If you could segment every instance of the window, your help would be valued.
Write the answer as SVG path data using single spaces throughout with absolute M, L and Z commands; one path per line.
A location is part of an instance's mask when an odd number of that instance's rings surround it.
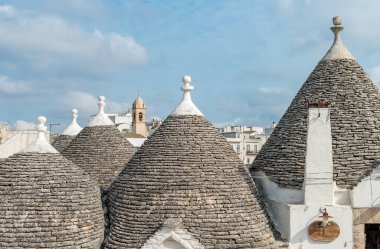
M 236 152 L 239 153 L 240 151 L 240 145 L 237 145 Z
M 250 151 L 250 145 L 247 145 L 247 151 Z
M 143 121 L 143 115 L 141 111 L 139 114 L 139 120 L 140 122 Z
M 258 149 L 257 145 L 254 145 L 254 152 L 257 152 Z
M 250 159 L 248 157 L 247 159 L 247 164 L 251 163 L 250 162 Z

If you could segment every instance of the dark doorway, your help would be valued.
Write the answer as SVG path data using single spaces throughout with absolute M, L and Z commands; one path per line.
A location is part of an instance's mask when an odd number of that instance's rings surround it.
M 380 224 L 365 224 L 366 243 L 365 249 L 380 249 Z

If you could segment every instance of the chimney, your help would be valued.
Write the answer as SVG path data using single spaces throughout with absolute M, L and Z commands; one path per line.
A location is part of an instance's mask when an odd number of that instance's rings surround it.
M 306 158 L 305 163 L 304 198 L 305 204 L 333 205 L 333 170 L 332 147 L 332 143 L 330 119 L 330 111 L 328 107 L 329 103 L 327 101 L 321 100 L 322 101 L 310 102 L 308 104 L 308 117 Z

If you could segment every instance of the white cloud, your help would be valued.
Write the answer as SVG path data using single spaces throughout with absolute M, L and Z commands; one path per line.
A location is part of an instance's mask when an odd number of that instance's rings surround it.
M 74 108 L 78 109 L 80 116 L 85 117 L 94 114 L 98 113 L 98 98 L 88 93 L 78 91 L 68 92 L 62 99 L 63 106 L 70 110 Z M 118 113 L 125 112 L 126 106 L 130 106 L 123 103 L 119 103 L 111 101 L 106 98 L 106 102 L 105 111 L 108 113 Z
M 14 124 L 15 129 L 18 130 L 35 130 L 36 126 L 35 123 L 31 122 L 29 122 L 22 120 L 17 120 Z
M 15 95 L 24 94 L 30 92 L 31 90 L 30 84 L 26 82 L 22 81 L 14 81 L 5 76 L 1 75 L 0 76 L 0 93 L 2 93 L 10 95 Z
M 9 5 L 0 5 L 0 15 L 11 16 L 15 13 L 15 8 L 14 10 L 13 6 Z
M 57 71 L 92 74 L 97 75 L 107 74 L 119 70 L 128 65 L 142 64 L 147 62 L 147 54 L 144 47 L 137 43 L 133 37 L 112 32 L 106 33 L 99 30 L 89 31 L 77 24 L 68 21 L 60 17 L 56 16 L 37 14 L 24 11 L 13 11 L 14 15 L 11 17 L 4 18 L 0 11 L 0 50 L 6 51 L 7 56 L 3 56 L 0 63 L 5 64 L 15 64 L 14 68 L 27 68 L 31 70 L 51 72 Z M 2 5 L 0 10 L 11 12 L 14 7 Z

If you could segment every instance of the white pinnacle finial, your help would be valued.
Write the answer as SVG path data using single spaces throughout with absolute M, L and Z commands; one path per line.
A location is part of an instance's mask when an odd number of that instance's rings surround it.
M 103 96 L 99 96 L 98 98 L 99 102 L 98 103 L 99 109 L 99 113 L 104 113 L 105 101 L 105 97 Z
M 181 89 L 184 93 L 183 94 L 183 98 L 181 102 L 171 114 L 172 115 L 178 115 L 176 116 L 183 115 L 192 115 L 203 116 L 203 115 L 193 102 L 192 102 L 190 93 L 194 88 L 194 87 L 190 85 L 191 81 L 191 77 L 187 75 L 184 75 L 182 79 L 183 84 L 184 84 L 181 88 Z
M 82 129 L 77 122 L 78 112 L 78 110 L 76 109 L 72 109 L 72 121 L 69 125 L 62 133 L 62 135 L 72 136 L 76 136 Z
M 99 110 L 98 114 L 91 120 L 88 126 L 92 127 L 93 126 L 102 126 L 115 125 L 109 118 L 107 114 L 106 115 L 104 111 L 105 103 L 105 98 L 104 96 L 100 96 L 98 97 L 99 103 L 98 101 Z
M 36 127 L 39 133 L 40 132 L 44 132 L 48 129 L 47 128 L 45 125 L 46 121 L 46 117 L 42 116 L 39 116 L 37 119 L 38 123 Z
M 78 110 L 76 109 L 72 109 L 72 115 L 73 121 L 75 119 L 76 120 L 78 116 Z
M 37 119 L 37 123 L 36 128 L 38 132 L 36 140 L 23 149 L 21 152 L 27 152 L 46 153 L 58 153 L 58 151 L 46 140 L 45 133 L 47 129 L 46 125 L 45 127 L 46 120 L 47 119 L 43 116 L 39 116 Z
M 192 86 L 190 86 L 191 81 L 191 77 L 187 75 L 186 75 L 182 77 L 182 81 L 184 85 L 185 86 L 181 87 L 181 89 L 183 92 L 187 92 L 187 91 L 189 92 L 193 90 L 195 88 Z
M 333 22 L 334 26 L 330 28 L 334 34 L 334 42 L 333 44 L 322 60 L 328 60 L 347 59 L 354 59 L 354 58 L 345 46 L 341 40 L 340 35 L 341 31 L 345 28 L 342 25 L 342 19 L 340 16 L 336 16 L 334 17 L 333 18 Z

